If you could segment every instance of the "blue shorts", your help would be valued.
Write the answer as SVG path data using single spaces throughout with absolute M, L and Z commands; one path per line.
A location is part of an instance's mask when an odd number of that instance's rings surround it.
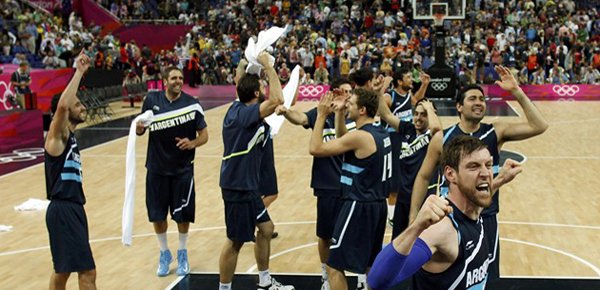
M 222 195 L 224 200 L 225 214 L 225 218 L 227 237 L 234 242 L 251 242 L 255 241 L 255 229 L 257 225 L 271 220 L 266 208 L 261 197 L 258 193 L 251 191 L 241 191 L 222 189 Z
M 333 235 L 335 225 L 341 208 L 342 202 L 339 196 L 329 196 L 325 195 L 323 196 L 317 196 L 317 213 L 316 234 L 319 238 L 327 240 L 331 239 Z
M 195 192 L 193 171 L 191 170 L 181 175 L 175 176 L 162 175 L 149 171 L 147 172 L 146 185 L 146 204 L 149 220 L 151 222 L 158 222 L 165 221 L 167 217 L 167 213 L 171 212 L 171 218 L 178 223 L 195 222 Z
M 387 215 L 387 205 L 386 200 L 370 202 L 365 202 L 349 200 L 344 200 L 335 227 L 330 248 L 330 254 L 327 263 L 330 267 L 337 269 L 359 274 L 365 274 L 368 267 L 371 267 L 377 255 L 381 250 L 386 227 Z
M 391 148 L 392 154 L 392 176 L 389 180 L 390 186 L 390 192 L 398 193 L 400 189 L 400 177 L 401 173 L 400 162 L 400 158 L 401 142 L 399 133 L 395 132 L 389 132 L 391 142 L 392 150 Z M 390 193 L 385 193 L 388 194 Z
M 46 212 L 46 223 L 49 235 L 50 247 L 55 273 L 67 273 L 83 271 L 95 269 L 95 265 L 91 250 L 89 243 L 89 236 L 87 219 L 83 205 L 68 201 L 52 200 L 49 205 Z

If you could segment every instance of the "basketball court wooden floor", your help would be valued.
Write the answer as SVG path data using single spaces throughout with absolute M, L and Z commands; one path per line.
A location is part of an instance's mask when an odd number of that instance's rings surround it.
M 525 156 L 524 172 L 501 190 L 500 234 L 501 240 L 501 276 L 506 277 L 566 277 L 598 279 L 600 275 L 600 193 L 600 113 L 600 102 L 535 102 L 550 123 L 550 128 L 543 135 L 527 141 L 509 143 L 502 149 L 519 153 Z M 147 137 L 141 137 L 137 145 L 137 173 L 133 247 L 123 247 L 120 241 L 124 183 L 126 138 L 121 138 L 82 151 L 84 179 L 91 244 L 97 267 L 97 284 L 99 289 L 163 289 L 174 283 L 176 263 L 171 264 L 171 275 L 164 278 L 157 277 L 158 245 L 145 211 L 145 158 Z M 272 241 L 270 271 L 276 273 L 316 274 L 320 272 L 315 233 L 315 199 L 309 186 L 311 159 L 308 153 L 309 131 L 285 122 L 281 134 L 275 138 L 275 158 L 281 197 L 268 209 L 280 236 Z M 30 198 L 45 198 L 44 166 L 39 165 L 0 177 L 0 224 L 14 226 L 11 232 L 0 233 L 0 289 L 47 289 L 52 266 L 45 223 L 45 212 L 17 212 L 12 208 Z M 192 272 L 218 272 L 218 256 L 225 237 L 222 199 L 218 185 L 222 147 L 221 129 L 223 116 L 227 109 L 226 105 L 206 112 L 210 138 L 208 144 L 196 150 L 195 169 L 196 191 L 196 222 L 190 229 L 189 256 Z M 257 273 L 251 245 L 246 245 L 242 250 L 237 268 L 238 273 Z M 172 250 L 177 248 L 176 226 L 170 221 L 169 243 Z M 457 117 L 443 117 L 444 128 L 457 122 Z M 313 107 L 317 103 L 300 103 L 295 106 L 301 111 Z M 67 285 L 69 289 L 77 289 L 77 280 L 74 274 Z M 202 289 L 217 289 L 216 285 L 203 285 Z M 515 122 L 520 117 L 499 117 Z M 493 121 L 496 117 L 487 117 L 485 121 Z

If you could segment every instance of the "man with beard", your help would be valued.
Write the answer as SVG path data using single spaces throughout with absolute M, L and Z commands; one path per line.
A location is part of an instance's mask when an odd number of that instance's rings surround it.
M 527 121 L 515 123 L 499 121 L 490 124 L 481 122 L 484 117 L 487 105 L 483 89 L 476 85 L 471 85 L 462 89 L 457 96 L 456 106 L 460 119 L 459 123 L 433 136 L 425 158 L 413 186 L 413 193 L 411 199 L 410 219 L 409 224 L 414 220 L 424 200 L 429 186 L 431 195 L 439 186 L 442 196 L 446 194 L 448 187 L 443 185 L 445 180 L 443 175 L 439 176 L 433 174 L 440 158 L 443 146 L 456 137 L 466 135 L 477 137 L 486 144 L 493 158 L 494 184 L 493 188 L 497 190 L 505 183 L 511 180 L 504 177 L 500 168 L 500 149 L 505 142 L 523 140 L 536 136 L 542 133 L 548 128 L 548 124 L 544 117 L 518 85 L 517 81 L 507 68 L 502 66 L 496 66 L 496 71 L 502 80 L 495 82 L 503 89 L 511 93 L 515 98 L 523 110 Z M 486 235 L 491 257 L 488 283 L 499 279 L 499 239 L 497 217 L 499 211 L 498 192 L 494 192 L 493 204 L 481 214 L 487 230 Z M 515 163 L 505 163 L 505 167 L 514 167 Z
M 270 244 L 274 226 L 262 201 L 259 185 L 261 175 L 260 168 L 265 149 L 263 145 L 268 137 L 269 127 L 263 120 L 274 112 L 277 106 L 283 103 L 282 89 L 276 71 L 270 63 L 268 53 L 262 51 L 258 57 L 258 61 L 263 67 L 269 81 L 269 98 L 265 102 L 265 87 L 256 74 L 249 74 L 241 75 L 236 85 L 238 99 L 234 101 L 224 117 L 222 134 L 224 147 L 220 177 L 220 184 L 225 207 L 225 218 L 227 238 L 222 250 L 219 262 L 220 283 L 219 290 L 230 290 L 240 250 L 245 242 L 255 242 L 254 251 L 259 274 L 258 289 L 285 290 L 293 290 L 294 286 L 287 286 L 283 285 L 270 276 L 269 269 Z M 255 238 L 255 228 L 259 228 Z
M 411 72 L 406 68 L 402 68 L 394 72 L 392 80 L 394 89 L 389 92 L 384 94 L 383 98 L 389 110 L 398 120 L 409 123 L 413 120 L 412 106 L 424 97 L 431 78 L 428 74 L 421 72 L 420 77 L 423 83 L 420 87 L 416 94 L 412 95 L 413 83 L 413 78 Z M 402 133 L 395 128 L 384 123 L 390 135 L 392 143 L 392 157 L 394 161 L 392 165 L 392 177 L 390 183 L 390 192 L 388 202 L 388 218 L 393 227 L 395 213 L 395 206 L 397 203 L 397 197 L 401 186 L 400 181 L 401 178 L 400 157 Z M 384 82 L 384 90 L 387 90 L 389 85 L 389 76 Z
M 387 209 L 396 211 L 392 216 L 393 224 L 392 240 L 408 227 L 408 219 L 410 211 L 410 204 L 413 184 L 419 169 L 426 155 L 428 146 L 432 136 L 436 133 L 442 130 L 442 125 L 437 113 L 434 103 L 425 98 L 418 101 L 415 107 L 413 122 L 404 121 L 396 115 L 391 112 L 386 101 L 382 98 L 379 103 L 379 112 L 381 119 L 387 123 L 390 128 L 394 130 L 394 135 L 390 134 L 392 141 L 392 150 L 399 150 L 397 154 L 392 153 L 392 157 L 397 163 L 392 164 L 392 170 L 395 170 L 394 165 L 398 168 L 398 195 L 395 201 L 395 206 L 391 209 Z M 393 135 L 398 136 L 396 147 L 394 147 Z M 399 159 L 394 159 L 394 155 Z
M 84 207 L 86 201 L 82 186 L 82 173 L 81 158 L 74 133 L 76 126 L 85 120 L 85 108 L 76 95 L 82 77 L 89 67 L 91 62 L 90 58 L 81 52 L 76 61 L 76 70 L 72 79 L 63 93 L 53 97 L 51 104 L 51 110 L 53 117 L 44 147 L 45 151 L 45 172 L 47 197 L 50 201 L 46 214 L 46 222 L 49 235 L 50 246 L 54 267 L 50 282 L 50 289 L 65 289 L 68 278 L 73 271 L 78 273 L 80 289 L 96 289 L 95 282 L 96 276 L 95 265 L 90 246 L 87 220 Z
M 379 94 L 370 89 L 356 88 L 346 104 L 347 118 L 356 122 L 356 129 L 328 142 L 323 142 L 322 132 L 329 115 L 333 112 L 332 99 L 332 92 L 328 92 L 322 97 L 317 109 L 317 117 L 314 125 L 308 153 L 316 157 L 326 157 L 344 155 L 340 180 L 342 192 L 341 196 L 342 204 L 333 232 L 329 256 L 327 262 L 327 269 L 331 290 L 348 289 L 344 271 L 360 274 L 367 273 L 382 245 L 387 213 L 386 196 L 389 191 L 389 178 L 391 178 L 391 142 L 386 129 L 373 123 L 378 108 Z
M 318 240 L 318 251 L 322 269 L 322 290 L 330 290 L 326 265 L 329 254 L 334 227 L 341 207 L 341 189 L 340 178 L 342 167 L 342 155 L 326 157 L 314 157 L 312 166 L 311 183 L 314 195 L 317 199 L 317 210 L 316 233 Z M 323 142 L 328 142 L 343 134 L 340 130 L 350 131 L 355 129 L 356 123 L 345 118 L 346 113 L 345 109 L 346 101 L 351 95 L 352 88 L 349 79 L 341 78 L 333 81 L 330 90 L 335 94 L 335 114 L 328 116 L 323 127 L 322 134 Z M 301 125 L 306 129 L 314 129 L 318 113 L 316 107 L 303 113 L 281 105 L 276 108 L 276 114 L 284 116 L 291 123 L 295 125 Z
M 159 242 L 160 254 L 157 275 L 161 277 L 166 276 L 170 273 L 169 265 L 173 258 L 168 246 L 167 237 L 168 223 L 166 219 L 169 211 L 172 219 L 177 223 L 179 234 L 179 247 L 177 253 L 178 266 L 177 271 L 178 276 L 183 276 L 190 272 L 187 251 L 187 244 L 190 222 L 194 222 L 195 216 L 194 164 L 195 148 L 208 142 L 208 131 L 204 116 L 204 112 L 198 100 L 181 90 L 183 83 L 183 72 L 177 67 L 167 67 L 164 72 L 163 79 L 167 91 L 152 92 L 147 95 L 142 107 L 142 113 L 151 110 L 154 114 L 154 120 L 148 127 L 150 131 L 149 136 L 146 165 L 147 170 L 146 187 L 146 203 L 149 220 L 152 223 Z M 140 121 L 137 125 L 137 134 L 142 136 L 146 130 Z
M 373 289 L 389 289 L 414 274 L 413 289 L 467 289 L 471 287 L 484 288 L 487 280 L 488 267 L 492 259 L 489 255 L 488 237 L 485 233 L 488 229 L 481 216 L 483 210 L 492 204 L 493 159 L 485 143 L 477 138 L 469 136 L 461 136 L 452 140 L 445 148 L 441 160 L 440 167 L 449 183 L 449 191 L 446 198 L 434 195 L 429 196 L 413 223 L 379 254 L 368 277 L 369 286 Z M 515 167 L 513 171 L 520 171 L 520 167 Z

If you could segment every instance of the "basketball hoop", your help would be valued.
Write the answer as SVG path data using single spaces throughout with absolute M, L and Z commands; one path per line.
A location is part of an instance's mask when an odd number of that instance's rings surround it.
M 447 15 L 443 14 L 433 14 L 434 20 L 433 18 L 435 26 L 443 26 L 444 18 Z

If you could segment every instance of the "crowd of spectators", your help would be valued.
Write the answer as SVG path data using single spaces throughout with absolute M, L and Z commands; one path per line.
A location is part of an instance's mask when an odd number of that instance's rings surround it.
M 141 72 L 142 81 L 156 77 L 166 65 L 176 65 L 189 71 L 190 86 L 204 85 L 231 84 L 236 66 L 242 57 L 249 38 L 273 26 L 288 27 L 285 36 L 278 41 L 273 50 L 277 70 L 282 81 L 286 82 L 293 68 L 299 64 L 306 73 L 302 82 L 327 84 L 331 77 L 346 76 L 363 67 L 370 67 L 377 73 L 388 75 L 401 66 L 412 69 L 418 82 L 418 71 L 431 65 L 435 60 L 434 45 L 436 28 L 431 21 L 414 20 L 410 2 L 402 0 L 349 1 L 333 0 L 319 1 L 273 0 L 209 1 L 197 2 L 166 0 L 137 1 L 127 0 L 96 0 L 114 15 L 124 20 L 173 19 L 182 21 L 193 26 L 169 51 L 153 52 L 142 44 L 120 42 L 118 35 L 104 34 L 98 25 L 83 26 L 81 18 L 74 13 L 47 15 L 38 11 L 27 11 L 17 17 L 18 27 L 4 27 L 1 40 L 4 54 L 13 55 L 10 61 L 17 62 L 24 57 L 13 57 L 24 51 L 41 58 L 45 67 L 52 68 L 71 65 L 73 57 L 83 48 L 93 58 L 95 67 Z M 558 0 L 493 1 L 487 0 L 467 0 L 466 19 L 461 21 L 445 21 L 446 37 L 446 63 L 455 69 L 462 83 L 492 83 L 495 77 L 494 66 L 500 64 L 508 66 L 523 84 L 571 83 L 594 84 L 600 83 L 600 20 L 597 8 L 587 5 L 588 1 Z

